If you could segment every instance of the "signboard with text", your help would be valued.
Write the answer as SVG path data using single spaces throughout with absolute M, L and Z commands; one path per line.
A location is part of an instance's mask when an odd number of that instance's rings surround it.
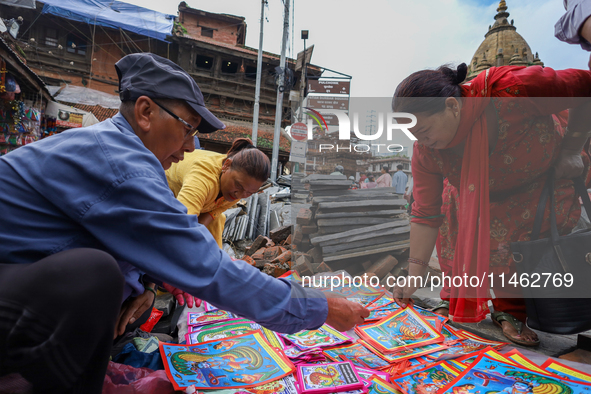
M 57 116 L 56 125 L 61 127 L 65 127 L 74 128 L 82 127 L 83 119 L 83 114 L 70 112 L 65 110 L 60 109 Z
M 349 96 L 308 96 L 308 106 L 315 109 L 334 109 L 347 111 L 349 108 Z
M 348 95 L 350 91 L 350 81 L 321 80 L 308 80 L 308 93 L 315 93 L 338 94 L 344 94 Z

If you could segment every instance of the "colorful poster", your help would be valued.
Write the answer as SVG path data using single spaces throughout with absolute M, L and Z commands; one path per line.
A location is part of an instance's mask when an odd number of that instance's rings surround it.
M 356 343 L 338 346 L 324 349 L 323 353 L 329 358 L 335 361 L 339 361 L 339 355 L 344 355 L 348 357 L 370 354 L 373 354 L 360 343 L 356 342 Z
M 369 343 L 373 347 L 384 354 L 395 353 L 417 347 L 425 346 L 430 344 L 443 342 L 444 338 L 442 334 L 438 332 L 429 324 L 411 307 L 400 310 L 374 324 L 356 327 L 355 330 L 359 336 Z
M 376 371 L 376 370 L 359 367 L 356 366 L 355 368 L 359 376 L 363 379 L 369 381 L 372 377 L 373 376 L 377 376 L 386 381 L 389 381 L 390 377 L 388 373 L 380 371 Z
M 386 294 L 381 288 L 371 288 L 363 286 L 347 286 L 335 287 L 331 289 L 331 287 L 323 288 L 318 289 L 326 293 L 335 293 L 343 296 L 347 298 L 363 298 L 372 299 L 367 302 L 368 305 L 371 301 L 372 302 Z
M 333 361 L 350 361 L 356 366 L 374 369 L 379 369 L 388 366 L 388 362 L 380 358 L 371 352 L 360 343 L 355 343 L 346 345 L 334 347 L 329 349 L 324 349 L 324 355 Z
M 204 308 L 206 312 L 210 312 L 213 311 L 218 310 L 218 308 L 212 305 L 206 301 L 203 301 Z
M 325 324 L 316 330 L 304 330 L 294 334 L 279 334 L 284 338 L 301 350 L 306 350 L 321 347 L 328 347 L 348 343 L 353 341 L 353 339 L 347 335 L 340 332 Z
M 389 304 L 382 307 L 370 310 L 370 315 L 364 321 L 369 322 L 382 319 L 386 317 L 399 310 L 400 310 L 399 306 L 394 302 L 394 303 Z
M 222 322 L 203 326 L 194 327 L 190 333 L 186 335 L 187 343 L 193 344 L 234 336 L 245 334 L 254 331 L 261 329 L 260 325 L 247 319 L 233 319 Z
M 268 383 L 259 386 L 248 388 L 214 390 L 207 390 L 206 394 L 298 394 L 295 379 L 293 375 L 289 375 L 284 378 Z
M 302 281 L 301 277 L 297 271 L 293 270 L 294 271 L 289 271 L 279 277 L 279 278 L 283 278 L 289 281 L 292 281 L 297 283 L 301 285 Z
M 253 333 L 192 345 L 160 344 L 160 350 L 168 377 L 176 390 L 192 386 L 198 389 L 236 388 L 260 386 L 291 374 L 295 369 L 292 363 L 277 349 L 271 347 L 260 332 Z
M 396 363 L 400 362 L 404 360 L 416 358 L 420 356 L 423 356 L 446 349 L 447 347 L 446 345 L 439 343 L 430 344 L 425 346 L 402 350 L 396 353 L 389 353 L 385 354 L 381 352 L 377 349 L 372 346 L 368 343 L 362 340 L 360 340 L 367 348 L 375 354 L 382 358 L 390 363 Z
M 444 337 L 444 343 L 450 345 L 464 339 L 464 337 L 452 327 L 448 325 L 443 325 L 441 328 L 441 333 Z
M 229 312 L 218 309 L 214 311 L 210 312 L 188 312 L 187 319 L 188 325 L 193 327 L 206 325 L 207 324 L 215 323 L 237 318 L 237 316 Z M 189 330 L 192 331 L 193 329 Z
M 456 378 L 460 373 L 444 361 L 433 365 L 419 369 L 392 379 L 392 381 L 402 388 L 407 394 L 421 394 L 434 393 L 448 384 Z
M 591 383 L 591 375 L 588 374 L 558 362 L 550 357 L 545 363 L 541 365 L 541 368 L 561 378 L 576 381 L 582 382 Z
M 329 393 L 362 389 L 363 383 L 351 363 L 347 362 L 342 362 L 318 364 L 311 364 L 301 365 L 297 367 L 297 377 L 300 387 L 301 393 Z
M 277 333 L 267 329 L 254 322 L 247 319 L 233 319 L 222 322 L 204 326 L 194 327 L 194 330 L 186 335 L 186 342 L 189 344 L 194 344 L 234 336 L 241 335 L 255 331 L 260 330 L 264 336 L 266 340 L 270 343 L 272 347 L 284 348 L 284 344 Z
M 371 310 L 381 308 L 388 305 L 388 306 L 395 302 L 391 295 L 383 295 L 383 296 L 374 301 L 367 305 L 367 308 Z M 399 306 L 396 307 L 399 308 Z
M 565 394 L 588 394 L 591 390 L 591 384 L 570 382 L 559 378 L 536 373 L 524 367 L 510 364 L 491 358 L 482 353 L 472 364 L 470 368 L 461 373 L 455 380 L 436 393 L 461 394 L 490 393 L 494 392 L 503 393 L 536 394 L 542 393 Z
M 448 346 L 448 348 L 440 351 L 429 354 L 427 357 L 433 360 L 444 360 L 458 357 L 482 350 L 490 346 L 488 344 L 479 342 L 471 339 L 465 339 L 467 340 L 459 341 Z
M 394 384 L 388 382 L 382 379 L 377 376 L 373 376 L 373 377 L 369 379 L 370 383 L 367 394 L 403 394 L 402 390 Z

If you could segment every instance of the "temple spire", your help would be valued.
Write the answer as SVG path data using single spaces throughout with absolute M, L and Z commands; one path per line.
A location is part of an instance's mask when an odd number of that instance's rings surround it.
M 507 8 L 507 6 L 505 0 L 501 0 L 499 4 L 499 7 L 497 8 L 497 12 L 506 12 Z

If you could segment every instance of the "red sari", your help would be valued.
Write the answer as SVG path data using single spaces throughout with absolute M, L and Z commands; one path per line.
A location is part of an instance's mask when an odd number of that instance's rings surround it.
M 572 97 L 587 97 L 591 91 L 591 73 L 583 70 L 555 71 L 549 68 L 535 67 L 494 67 L 484 71 L 468 84 L 462 86 L 463 105 L 461 111 L 461 122 L 454 140 L 444 150 L 434 150 L 415 144 L 412 161 L 415 203 L 413 204 L 411 221 L 439 228 L 438 251 L 442 268 L 448 275 L 485 278 L 490 274 L 496 275 L 505 274 L 505 286 L 501 288 L 497 275 L 494 282 L 495 309 L 514 314 L 518 319 L 525 320 L 525 309 L 523 303 L 512 310 L 507 298 L 522 298 L 520 288 L 510 288 L 507 283 L 515 269 L 509 246 L 511 242 L 528 240 L 533 226 L 535 211 L 547 172 L 557 159 L 564 134 L 564 118 L 555 115 L 576 104 Z M 442 299 L 450 299 L 450 317 L 459 322 L 477 322 L 483 320 L 488 312 L 487 301 L 491 299 L 488 280 L 480 287 L 446 287 L 442 292 Z M 557 218 L 560 234 L 567 234 L 576 224 L 580 215 L 580 208 L 571 180 L 561 180 L 556 183 Z M 497 115 L 499 134 L 494 150 L 489 156 L 487 124 L 484 109 L 492 101 Z M 462 143 L 466 143 L 462 158 L 448 149 Z M 559 100 L 531 101 L 527 97 L 563 97 Z M 545 220 L 541 234 L 549 234 L 549 222 Z M 589 151 L 584 153 L 584 161 L 588 169 Z

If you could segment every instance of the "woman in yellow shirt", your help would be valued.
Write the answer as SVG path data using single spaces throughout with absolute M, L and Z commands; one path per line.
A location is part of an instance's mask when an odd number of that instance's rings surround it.
M 198 215 L 199 222 L 207 227 L 220 247 L 222 247 L 222 237 L 225 221 L 225 216 L 223 212 L 235 205 L 240 199 L 246 198 L 257 192 L 270 175 L 270 161 L 265 154 L 252 145 L 252 140 L 245 138 L 235 140 L 228 152 L 224 154 L 203 150 L 196 150 L 185 155 L 184 160 L 174 164 L 166 172 L 168 183 L 176 198 L 188 208 L 188 214 Z

